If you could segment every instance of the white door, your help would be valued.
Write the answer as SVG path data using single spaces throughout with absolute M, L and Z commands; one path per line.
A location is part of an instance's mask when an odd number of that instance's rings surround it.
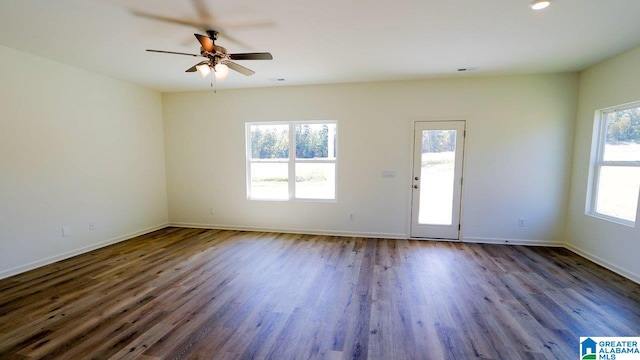
M 435 121 L 433 122 L 415 122 L 414 162 L 412 184 L 412 208 L 411 237 L 418 238 L 451 239 L 458 240 L 460 227 L 460 212 L 462 180 L 463 151 L 465 131 L 465 121 Z

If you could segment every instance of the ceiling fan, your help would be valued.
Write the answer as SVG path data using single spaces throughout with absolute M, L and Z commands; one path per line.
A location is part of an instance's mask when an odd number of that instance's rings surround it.
M 186 70 L 186 72 L 199 72 L 203 78 L 213 71 L 216 79 L 221 80 L 227 76 L 229 68 L 242 74 L 248 76 L 252 76 L 255 72 L 232 61 L 233 60 L 272 60 L 273 58 L 270 52 L 244 53 L 228 54 L 225 48 L 214 43 L 218 36 L 218 32 L 214 30 L 207 30 L 208 36 L 198 34 L 194 34 L 201 45 L 200 54 L 196 54 L 148 49 L 146 51 L 151 52 L 173 54 L 197 57 L 203 57 L 207 59 L 199 63 Z

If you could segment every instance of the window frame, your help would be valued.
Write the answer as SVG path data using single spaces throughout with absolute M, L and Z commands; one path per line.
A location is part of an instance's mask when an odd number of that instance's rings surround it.
M 245 122 L 246 164 L 246 192 L 248 200 L 261 201 L 287 201 L 318 202 L 337 202 L 338 176 L 337 177 L 338 159 L 338 120 L 299 120 L 297 121 L 279 121 L 257 122 Z M 295 129 L 296 125 L 321 125 L 323 124 L 331 124 L 335 125 L 335 144 L 334 151 L 335 157 L 323 159 L 296 159 L 296 152 Z M 333 198 L 327 199 L 316 198 L 296 197 L 295 191 L 296 179 L 295 169 L 296 165 L 304 163 L 329 163 L 334 164 L 334 191 Z M 269 163 L 288 164 L 288 198 L 257 198 L 251 196 L 251 164 L 258 163 L 264 164 Z M 250 128 L 256 126 L 264 126 L 289 125 L 289 159 L 252 159 L 251 133 Z
M 604 161 L 604 155 L 607 132 L 607 119 L 608 115 L 615 112 L 627 110 L 635 108 L 640 108 L 640 101 L 607 108 L 596 111 L 594 121 L 590 174 L 588 184 L 586 214 L 600 219 L 635 228 L 636 222 L 597 212 L 597 204 L 601 170 L 604 167 L 640 167 L 640 161 Z M 640 194 L 636 204 L 636 221 L 639 214 L 638 207 L 640 204 Z

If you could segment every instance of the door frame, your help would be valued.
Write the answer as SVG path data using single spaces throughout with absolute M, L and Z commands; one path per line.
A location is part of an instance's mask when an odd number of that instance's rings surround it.
M 470 127 L 470 122 L 467 116 L 444 116 L 433 118 L 414 118 L 411 122 L 410 136 L 407 137 L 411 139 L 410 144 L 409 171 L 407 187 L 408 191 L 407 199 L 408 197 L 407 212 L 408 216 L 406 220 L 406 229 L 407 239 L 416 240 L 439 241 L 460 242 L 464 242 L 464 238 L 463 234 L 464 230 L 464 212 L 466 180 L 466 164 L 467 137 Z M 450 121 L 463 121 L 465 125 L 465 133 L 463 139 L 462 168 L 461 170 L 462 182 L 460 193 L 460 206 L 458 239 L 435 238 L 423 237 L 415 237 L 411 236 L 413 211 L 413 176 L 415 160 L 415 135 L 416 123 L 421 122 L 448 122 Z

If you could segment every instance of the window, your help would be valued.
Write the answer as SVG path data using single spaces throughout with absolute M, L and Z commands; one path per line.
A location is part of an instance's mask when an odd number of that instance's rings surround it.
M 247 157 L 247 193 L 249 199 L 280 200 L 302 199 L 307 200 L 332 200 L 336 199 L 337 123 L 333 121 L 307 122 L 246 123 Z
M 592 150 L 593 160 L 590 182 L 590 195 L 587 206 L 587 213 L 598 217 L 628 225 L 634 226 L 637 214 L 640 188 L 640 102 L 613 109 L 600 110 L 597 114 L 594 129 L 594 138 Z

